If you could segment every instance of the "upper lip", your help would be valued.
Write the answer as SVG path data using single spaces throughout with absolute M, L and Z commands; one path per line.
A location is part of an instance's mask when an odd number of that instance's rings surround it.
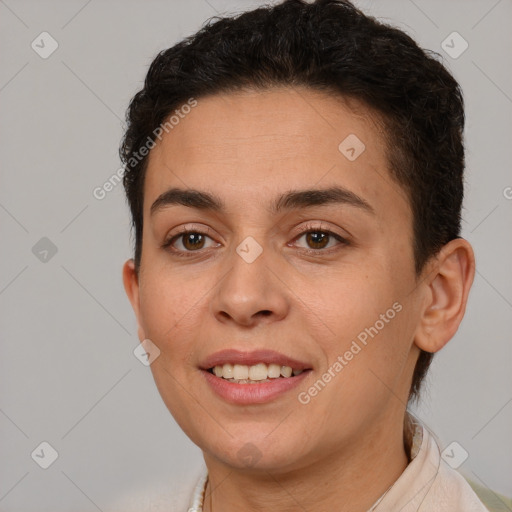
M 242 351 L 234 349 L 225 349 L 210 355 L 200 365 L 202 369 L 207 370 L 216 366 L 220 366 L 228 363 L 233 364 L 237 364 L 251 366 L 259 363 L 272 364 L 277 364 L 281 366 L 288 366 L 295 370 L 304 370 L 312 368 L 308 364 L 272 350 L 263 349 L 250 351 Z

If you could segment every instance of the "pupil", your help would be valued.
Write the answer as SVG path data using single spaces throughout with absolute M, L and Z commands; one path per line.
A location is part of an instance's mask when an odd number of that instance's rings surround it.
M 312 245 L 317 245 L 313 248 L 322 248 L 325 247 L 326 243 L 325 243 L 328 239 L 329 235 L 319 232 L 312 232 L 308 234 L 307 233 L 308 243 L 312 242 Z M 319 247 L 317 246 L 319 245 L 321 246 Z
M 201 239 L 204 237 L 200 234 L 197 234 L 191 233 L 186 235 L 184 245 L 187 249 L 196 249 L 201 247 L 201 242 L 205 241 Z

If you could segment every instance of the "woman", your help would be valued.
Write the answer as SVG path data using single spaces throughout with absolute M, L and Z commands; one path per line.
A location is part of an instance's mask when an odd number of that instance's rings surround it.
M 121 155 L 125 164 L 124 183 L 135 229 L 135 256 L 123 266 L 124 285 L 138 320 L 139 334 L 161 397 L 182 429 L 203 451 L 206 469 L 189 504 L 189 511 L 279 510 L 284 511 L 484 511 L 484 507 L 462 477 L 443 460 L 432 434 L 405 409 L 417 396 L 433 355 L 453 337 L 463 316 L 474 275 L 474 256 L 470 244 L 459 236 L 463 185 L 463 103 L 459 86 L 447 70 L 406 35 L 363 14 L 347 1 L 321 0 L 312 3 L 292 0 L 210 23 L 193 36 L 160 53 L 150 67 L 143 89 L 131 101 Z M 462 456 L 457 446 L 453 458 Z

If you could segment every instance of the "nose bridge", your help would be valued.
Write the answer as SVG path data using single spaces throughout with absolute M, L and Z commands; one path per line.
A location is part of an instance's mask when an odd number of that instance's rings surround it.
M 217 288 L 215 296 L 212 302 L 213 312 L 218 318 L 230 318 L 236 322 L 246 325 L 253 323 L 259 317 L 269 317 L 282 318 L 286 313 L 288 305 L 285 291 L 275 275 L 276 271 L 272 269 L 272 260 L 271 249 L 260 239 L 260 243 L 254 236 L 248 236 L 238 244 L 230 255 L 228 263 L 229 269 Z

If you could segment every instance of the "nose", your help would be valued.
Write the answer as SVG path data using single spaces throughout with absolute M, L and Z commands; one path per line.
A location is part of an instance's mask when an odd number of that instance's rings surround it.
M 234 250 L 229 262 L 230 267 L 218 284 L 211 302 L 212 313 L 222 323 L 232 323 L 247 327 L 253 327 L 260 323 L 269 323 L 281 320 L 287 315 L 290 304 L 289 289 L 279 276 L 279 272 L 275 260 L 273 263 L 269 253 L 270 249 L 264 249 L 256 259 L 252 261 Z

